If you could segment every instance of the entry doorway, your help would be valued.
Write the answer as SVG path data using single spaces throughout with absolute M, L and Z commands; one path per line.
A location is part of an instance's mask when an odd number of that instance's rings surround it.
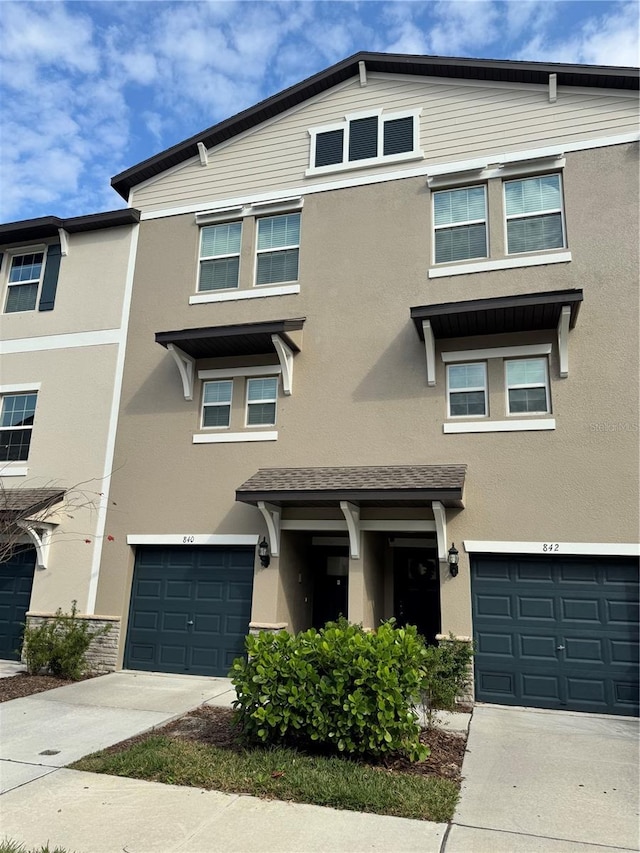
M 438 557 L 435 549 L 395 547 L 394 552 L 394 615 L 399 626 L 413 624 L 429 644 L 436 645 L 436 636 L 441 630 L 441 618 Z
M 314 584 L 313 599 L 312 622 L 314 628 L 320 629 L 329 621 L 335 621 L 341 616 L 347 617 L 348 611 L 348 579 L 349 563 L 348 546 L 314 546 L 312 552 L 313 556 Z

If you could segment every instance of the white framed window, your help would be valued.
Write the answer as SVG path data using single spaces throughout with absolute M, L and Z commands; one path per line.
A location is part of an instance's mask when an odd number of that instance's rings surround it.
M 531 358 L 528 359 L 505 360 L 505 381 L 507 397 L 507 411 L 508 415 L 545 414 L 550 412 L 550 402 L 548 367 L 547 358 Z
M 278 381 L 277 377 L 247 378 L 247 389 L 246 426 L 250 427 L 259 426 L 270 426 L 275 425 Z
M 486 362 L 477 362 L 473 363 L 447 364 L 447 383 L 448 417 L 452 418 L 461 417 L 483 417 L 488 414 L 487 397 L 487 367 Z
M 4 313 L 13 313 L 36 310 L 36 308 L 43 277 L 45 252 L 41 250 L 14 254 L 10 257 L 10 263 L 7 281 L 7 290 L 4 308 Z
M 508 181 L 504 181 L 504 201 L 506 221 L 507 254 L 519 254 L 566 247 L 564 226 L 561 177 L 559 173 L 540 176 Z
M 256 285 L 264 285 L 298 281 L 298 275 L 300 232 L 300 212 L 292 213 L 261 218 L 257 220 L 257 248 L 256 271 Z
M 237 288 L 239 285 L 239 268 L 242 232 L 242 221 L 203 226 L 200 230 L 200 255 L 198 285 L 198 292 L 204 292 Z
M 32 391 L 23 393 L 9 393 L 2 395 L 0 413 L 0 462 L 10 462 L 27 461 L 29 453 L 37 400 L 37 392 Z
M 204 381 L 203 389 L 202 427 L 224 429 L 229 428 L 230 424 L 232 396 L 233 392 L 233 380 Z
M 433 192 L 434 249 L 434 262 L 438 264 L 478 258 L 488 257 L 486 186 L 476 186 Z
M 419 118 L 421 110 L 384 114 L 382 108 L 366 113 L 348 114 L 342 122 L 310 129 L 310 173 L 354 167 L 379 162 L 407 159 L 413 157 L 423 157 L 419 147 Z

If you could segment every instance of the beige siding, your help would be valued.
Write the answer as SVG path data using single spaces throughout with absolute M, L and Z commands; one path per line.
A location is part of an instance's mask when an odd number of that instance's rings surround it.
M 400 172 L 424 166 L 555 145 L 605 137 L 638 130 L 636 97 L 614 96 L 598 91 L 559 89 L 557 103 L 550 104 L 546 86 L 493 85 L 486 86 L 399 77 L 371 77 L 365 88 L 356 79 L 309 101 L 295 111 L 258 128 L 211 153 L 208 167 L 201 167 L 194 149 L 194 160 L 133 192 L 132 205 L 146 212 L 190 205 L 208 206 L 230 198 L 248 199 L 261 193 L 312 187 L 333 181 L 372 176 L 391 170 Z M 421 108 L 421 143 L 425 160 L 305 177 L 309 162 L 309 128 L 342 120 L 346 113 L 380 108 L 397 111 Z

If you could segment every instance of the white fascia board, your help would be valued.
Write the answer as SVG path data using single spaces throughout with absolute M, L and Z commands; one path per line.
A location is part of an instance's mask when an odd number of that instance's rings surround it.
M 90 331 L 56 335 L 0 341 L 0 355 L 18 353 L 107 345 L 120 343 L 121 329 L 108 329 L 106 330 Z
M 281 373 L 281 367 L 277 364 L 265 364 L 265 365 L 208 369 L 198 370 L 198 379 L 203 380 L 209 380 L 223 378 L 254 376 L 276 375 Z
M 466 551 L 470 553 L 479 553 L 534 554 L 543 556 L 567 555 L 590 556 L 640 556 L 640 544 L 632 543 L 555 542 L 551 539 L 541 542 L 503 541 L 481 540 L 464 540 L 463 544 Z
M 573 259 L 570 251 L 556 253 L 538 254 L 531 256 L 524 256 L 492 260 L 487 260 L 443 267 L 433 267 L 428 270 L 429 279 L 482 272 L 519 268 L 569 262 Z
M 275 441 L 278 437 L 278 431 L 262 431 L 260 432 L 223 433 L 207 434 L 197 434 L 193 435 L 193 444 L 220 443 L 239 443 L 246 442 Z
M 161 545 L 174 546 L 178 545 L 193 546 L 207 545 L 228 546 L 234 545 L 249 546 L 255 546 L 259 538 L 258 534 L 206 534 L 181 533 L 177 534 L 128 534 L 126 540 L 128 545 Z
M 445 352 L 441 353 L 441 358 L 444 363 L 450 363 L 474 360 L 485 360 L 493 358 L 500 358 L 523 357 L 538 355 L 547 355 L 551 353 L 552 348 L 552 344 L 543 344 L 539 345 L 531 345 L 515 346 Z
M 542 418 L 542 419 L 498 421 L 466 422 L 455 423 L 451 422 L 443 423 L 443 433 L 448 434 L 479 433 L 505 432 L 526 431 L 538 431 L 555 430 L 556 426 L 556 422 L 554 418 Z
M 239 290 L 210 293 L 203 293 L 192 295 L 189 299 L 189 305 L 242 300 L 247 299 L 298 294 L 300 293 L 300 284 L 293 284 L 273 287 L 257 287 L 251 290 Z
M 303 196 L 346 188 L 363 186 L 386 182 L 396 179 L 426 176 L 435 170 L 447 167 L 453 172 L 466 171 L 468 162 L 477 163 L 477 159 L 469 161 L 452 161 L 448 163 L 437 163 L 425 164 L 409 169 L 390 171 L 382 171 L 377 175 L 357 176 L 311 185 L 293 186 L 288 190 L 290 194 Z M 611 136 L 571 142 L 561 141 L 554 145 L 538 149 L 525 149 L 508 153 L 514 162 L 527 159 L 532 160 L 546 156 L 546 152 L 550 151 L 567 153 L 625 144 L 640 141 L 640 133 L 635 131 Z M 210 209 L 211 205 L 204 206 L 200 201 L 191 204 L 145 211 L 141 210 L 141 221 L 198 212 Z M 282 189 L 257 195 L 248 195 L 232 198 L 221 199 L 219 203 L 228 206 L 239 204 L 253 204 L 281 197 Z M 504 154 L 500 152 L 493 153 L 489 152 L 481 158 L 484 162 L 491 163 Z M 188 164 L 184 163 L 170 169 L 148 181 L 155 181 Z M 140 203 L 129 204 L 140 208 Z M 135 189 L 139 189 L 145 185 L 141 184 Z M 546 85 L 541 88 L 546 91 Z

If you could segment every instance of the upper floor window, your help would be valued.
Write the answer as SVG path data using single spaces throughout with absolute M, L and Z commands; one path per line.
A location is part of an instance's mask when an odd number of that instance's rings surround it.
M 0 462 L 26 461 L 28 458 L 37 398 L 37 392 L 27 393 L 7 394 L 1 397 L 2 403 L 0 413 Z
M 504 186 L 505 208 L 507 232 L 507 254 L 531 252 L 565 247 L 563 222 L 561 181 L 559 173 L 519 180 L 505 181 Z
M 298 269 L 300 234 L 300 213 L 287 214 L 262 218 L 257 220 L 257 250 L 256 285 L 272 284 L 297 281 L 298 277 Z
M 487 256 L 486 189 L 483 185 L 437 192 L 433 193 L 434 245 L 435 263 L 444 263 L 474 258 L 483 258 Z
M 276 412 L 277 390 L 278 381 L 277 377 L 247 379 L 247 426 L 259 426 L 274 425 L 276 421 Z
M 536 414 L 549 412 L 549 396 L 548 363 L 546 358 L 536 358 L 534 359 L 521 359 L 505 361 L 508 414 Z
M 231 380 L 205 382 L 203 386 L 203 402 L 202 427 L 229 428 L 230 422 L 233 384 Z
M 242 222 L 232 222 L 202 227 L 200 235 L 200 262 L 198 290 L 204 292 L 222 289 L 237 288 L 239 283 L 239 268 L 242 228 Z
M 360 164 L 366 165 L 373 161 L 393 159 L 405 159 L 412 156 L 422 156 L 418 149 L 419 133 L 418 119 L 420 110 L 402 113 L 383 114 L 381 109 L 368 114 L 354 114 L 346 116 L 343 122 L 310 129 L 311 141 L 311 171 L 318 169 L 330 171 L 340 167 L 348 168 Z
M 449 417 L 485 416 L 487 412 L 487 374 L 485 361 L 476 363 L 450 364 L 447 371 Z
M 9 272 L 5 309 L 5 313 L 10 313 L 35 310 L 42 279 L 44 264 L 44 252 L 35 252 L 28 254 L 14 255 L 11 259 L 11 264 Z

